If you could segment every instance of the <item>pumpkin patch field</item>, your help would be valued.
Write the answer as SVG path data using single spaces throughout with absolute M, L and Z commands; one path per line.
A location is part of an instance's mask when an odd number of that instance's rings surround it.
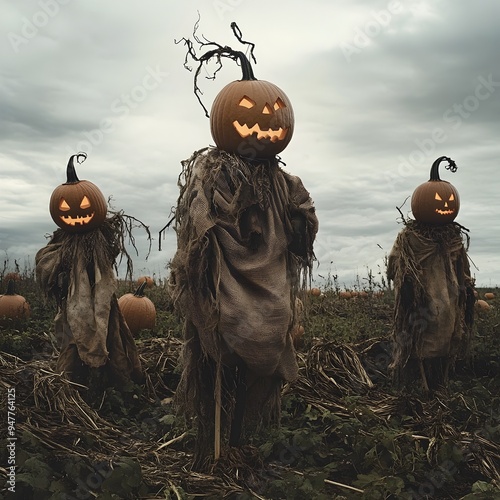
M 145 382 L 89 394 L 85 387 L 69 381 L 54 370 L 59 346 L 54 334 L 55 305 L 45 301 L 29 268 L 15 282 L 15 292 L 29 304 L 30 315 L 11 322 L 5 318 L 0 327 L 0 498 L 48 500 L 71 499 L 287 499 L 500 499 L 500 297 L 497 289 L 477 289 L 477 298 L 489 305 L 475 307 L 474 334 L 469 358 L 458 360 L 447 385 L 428 394 L 417 383 L 402 390 L 393 386 L 391 378 L 391 331 L 394 297 L 390 286 L 362 279 L 349 293 L 334 280 L 312 285 L 317 290 L 303 295 L 302 334 L 296 346 L 300 369 L 298 380 L 282 387 L 281 425 L 262 429 L 244 429 L 240 447 L 222 446 L 221 455 L 208 473 L 190 470 L 195 438 L 191 425 L 175 412 L 174 397 L 180 377 L 182 326 L 172 307 L 165 281 L 157 278 L 153 286 L 138 288 L 137 282 L 120 282 L 120 296 L 151 305 L 156 314 L 134 325 L 134 338 L 145 373 Z M 7 270 L 0 274 L 0 307 L 7 288 Z M 15 494 L 7 489 L 15 475 Z

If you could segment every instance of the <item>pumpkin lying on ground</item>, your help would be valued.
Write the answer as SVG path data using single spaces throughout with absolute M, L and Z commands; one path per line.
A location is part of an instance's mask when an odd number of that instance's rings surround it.
M 484 293 L 484 298 L 487 300 L 491 300 L 495 298 L 495 294 L 492 292 L 488 292 Z
M 4 277 L 4 281 L 8 282 L 7 283 L 11 280 L 17 281 L 21 281 L 21 277 L 19 273 L 17 272 L 8 272 Z
M 491 305 L 487 302 L 484 300 L 480 299 L 476 301 L 476 308 L 480 311 L 486 311 L 491 309 Z
M 5 325 L 9 323 L 9 322 L 23 320 L 29 318 L 30 314 L 30 309 L 29 305 L 24 297 L 15 293 L 14 281 L 12 278 L 8 283 L 7 289 L 5 294 L 0 296 L 0 324 Z
M 151 277 L 147 276 L 142 276 L 137 279 L 137 286 L 138 286 L 144 282 L 146 282 L 146 286 L 149 288 L 153 287 L 154 285 L 154 281 Z
M 156 310 L 154 304 L 149 298 L 144 295 L 144 290 L 147 285 L 147 281 L 145 279 L 139 286 L 134 293 L 128 293 L 122 296 L 118 300 L 118 305 L 132 334 L 135 335 L 142 329 L 152 329 L 155 327 L 156 319 Z

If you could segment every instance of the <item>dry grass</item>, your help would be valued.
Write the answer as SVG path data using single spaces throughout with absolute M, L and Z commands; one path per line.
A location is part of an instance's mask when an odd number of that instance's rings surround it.
M 21 282 L 19 289 L 32 298 L 35 316 L 24 331 L 3 332 L 0 353 L 0 407 L 5 408 L 7 387 L 16 387 L 16 426 L 20 476 L 27 473 L 28 454 L 49 465 L 48 484 L 72 495 L 78 481 L 104 463 L 116 474 L 131 461 L 139 465 L 137 483 L 113 498 L 240 498 L 388 498 L 411 498 L 412 489 L 417 490 L 448 462 L 454 464 L 441 488 L 435 488 L 434 498 L 462 498 L 479 481 L 491 488 L 500 487 L 500 349 L 498 338 L 500 318 L 498 293 L 491 311 L 476 316 L 476 336 L 471 364 L 460 363 L 448 387 L 426 396 L 416 387 L 404 392 L 393 389 L 387 367 L 390 357 L 389 336 L 392 304 L 390 291 L 383 297 L 344 301 L 333 289 L 307 301 L 305 346 L 299 353 L 300 379 L 284 387 L 282 428 L 252 434 L 241 449 L 222 449 L 222 458 L 208 475 L 190 471 L 195 434 L 174 412 L 172 400 L 179 377 L 180 327 L 160 286 L 147 293 L 154 302 L 162 304 L 157 328 L 136 341 L 146 372 L 146 384 L 125 388 L 121 391 L 103 391 L 99 399 L 90 401 L 87 389 L 69 381 L 54 371 L 57 349 L 50 334 L 53 311 L 36 301 L 35 289 Z M 50 494 L 19 483 L 25 498 L 50 499 Z M 69 472 L 71 463 L 83 464 L 79 472 Z M 280 459 L 284 452 L 293 459 Z

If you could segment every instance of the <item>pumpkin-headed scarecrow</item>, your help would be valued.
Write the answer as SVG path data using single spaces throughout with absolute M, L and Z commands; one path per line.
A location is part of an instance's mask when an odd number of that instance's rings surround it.
M 415 220 L 403 220 L 405 227 L 398 235 L 389 257 L 387 274 L 389 279 L 394 281 L 395 301 L 393 333 L 394 355 L 391 366 L 396 384 L 403 386 L 409 384 L 420 378 L 425 392 L 447 383 L 448 374 L 458 357 L 466 356 L 472 332 L 474 293 L 467 253 L 469 239 L 465 228 L 454 222 L 460 207 L 459 196 L 455 186 L 439 178 L 439 166 L 441 162 L 448 161 L 446 168 L 454 172 L 457 168 L 455 162 L 447 157 L 443 156 L 436 159 L 432 166 L 429 180 L 416 188 L 412 196 L 411 207 Z
M 49 205 L 50 213 L 55 223 L 59 226 L 46 246 L 38 251 L 36 258 L 36 279 L 46 295 L 57 300 L 58 311 L 55 320 L 55 332 L 60 344 L 60 352 L 57 362 L 57 369 L 73 380 L 86 384 L 96 383 L 92 390 L 98 390 L 107 385 L 120 386 L 129 381 L 140 381 L 142 377 L 141 365 L 133 338 L 118 306 L 116 294 L 117 282 L 114 272 L 115 260 L 120 253 L 125 253 L 123 242 L 123 214 L 117 213 L 108 218 L 106 201 L 98 186 L 86 180 L 78 180 L 73 159 L 87 158 L 85 152 L 70 157 L 67 167 L 67 181 L 53 190 Z
M 280 407 L 280 392 L 283 382 L 295 380 L 299 372 L 291 333 L 297 296 L 307 282 L 313 262 L 313 243 L 318 225 L 312 200 L 299 178 L 284 172 L 276 155 L 289 143 L 293 129 L 293 111 L 288 97 L 275 84 L 255 79 L 249 60 L 244 54 L 211 42 L 200 44 L 217 47 L 198 59 L 189 40 L 183 39 L 192 57 L 202 64 L 212 58 L 228 57 L 240 62 L 243 74 L 242 79 L 229 84 L 216 96 L 210 116 L 211 130 L 217 146 L 199 150 L 182 163 L 183 169 L 179 180 L 180 192 L 174 219 L 178 245 L 171 266 L 170 284 L 173 299 L 185 321 L 185 342 L 182 377 L 177 392 L 177 400 L 186 415 L 197 417 L 198 435 L 194 467 L 202 468 L 210 462 L 210 457 L 219 458 L 221 438 L 229 428 L 229 446 L 238 446 L 242 424 L 246 427 L 278 418 Z M 237 26 L 232 23 L 233 31 L 242 42 Z

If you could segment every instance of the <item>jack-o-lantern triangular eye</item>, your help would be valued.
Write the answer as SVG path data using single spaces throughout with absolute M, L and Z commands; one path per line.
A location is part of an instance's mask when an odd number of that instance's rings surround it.
M 63 211 L 69 211 L 70 209 L 70 207 L 64 198 L 61 198 L 59 205 L 60 210 Z
M 242 96 L 244 97 L 239 101 L 239 106 L 241 106 L 249 109 L 252 108 L 256 104 L 253 100 L 246 96 Z
M 442 199 L 440 195 L 436 192 L 435 195 L 435 200 L 439 200 L 442 201 Z
M 284 102 L 279 98 L 278 98 L 275 103 L 274 106 L 274 110 L 277 111 L 279 109 L 285 108 L 286 106 Z
M 449 201 L 453 201 L 455 200 L 454 195 L 453 193 L 452 193 L 449 198 Z
M 271 114 L 273 111 L 271 107 L 267 104 L 266 104 L 263 109 L 262 113 L 265 114 Z
M 84 196 L 80 204 L 80 208 L 85 209 L 89 208 L 92 205 L 87 197 L 88 196 Z

